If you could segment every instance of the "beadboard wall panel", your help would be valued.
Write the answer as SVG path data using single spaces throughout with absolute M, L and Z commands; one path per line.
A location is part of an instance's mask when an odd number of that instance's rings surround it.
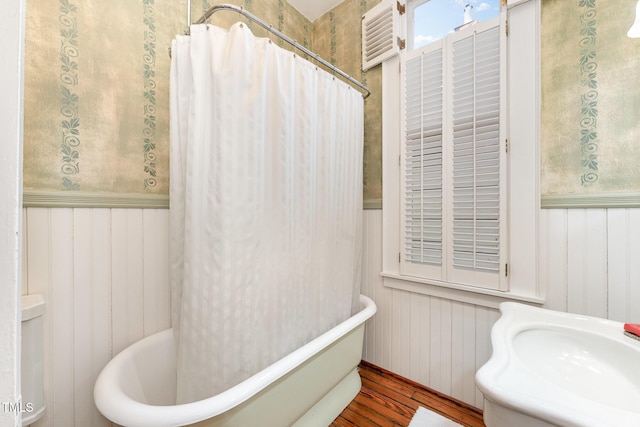
M 103 209 L 29 208 L 24 211 L 25 240 L 23 248 L 24 293 L 42 293 L 47 303 L 45 315 L 45 396 L 48 410 L 35 427 L 110 426 L 93 406 L 92 389 L 98 373 L 113 355 L 140 338 L 170 326 L 168 271 L 168 211 L 161 209 Z M 380 272 L 382 268 L 382 216 L 380 210 L 365 210 L 364 217 L 363 293 L 373 298 L 378 306 L 378 313 L 367 325 L 363 359 L 482 409 L 482 396 L 475 386 L 474 374 L 491 355 L 490 329 L 500 314 L 496 310 L 471 304 L 384 287 Z M 539 240 L 539 276 L 546 293 L 546 307 L 563 311 L 573 311 L 625 321 L 640 322 L 640 209 L 545 209 L 540 211 Z
M 385 287 L 380 273 L 382 269 L 382 210 L 366 210 L 364 214 L 364 249 L 362 293 L 371 297 L 377 303 L 378 311 L 367 325 L 363 358 L 367 361 L 477 407 L 482 407 L 482 395 L 475 385 L 475 373 L 488 359 L 491 353 L 490 334 L 491 327 L 500 315 L 497 310 L 456 301 Z
M 624 322 L 640 322 L 640 235 L 640 209 L 542 209 L 540 216 L 540 278 L 545 281 L 547 308 L 606 318 Z
M 611 209 L 608 213 L 607 232 L 609 237 L 607 248 L 609 254 L 608 259 L 608 281 L 609 285 L 608 302 L 608 318 L 618 321 L 640 323 L 640 209 Z
M 25 271 L 23 293 L 43 294 L 46 302 L 44 336 L 44 364 L 46 412 L 43 418 L 32 425 L 36 427 L 62 427 L 77 426 L 98 427 L 111 425 L 97 410 L 93 402 L 93 387 L 98 374 L 107 362 L 123 348 L 145 336 L 170 327 L 170 308 L 168 274 L 168 209 L 103 209 L 29 208 L 24 211 L 25 234 L 23 263 Z
M 585 210 L 580 209 L 568 211 L 568 237 L 567 241 L 568 291 L 569 295 L 567 311 L 575 313 L 593 315 L 600 317 L 607 317 L 607 212 L 604 208 Z
M 491 356 L 490 330 L 500 314 L 497 310 L 460 302 L 385 287 L 379 274 L 382 270 L 382 213 L 378 210 L 367 210 L 364 214 L 364 252 L 363 293 L 373 298 L 378 306 L 378 313 L 367 325 L 364 355 L 365 360 L 480 408 L 484 407 L 482 395 L 475 385 L 474 374 Z M 640 209 L 544 209 L 540 211 L 539 236 L 539 277 L 546 294 L 545 308 L 572 312 L 630 322 L 640 322 Z
M 541 210 L 539 229 L 539 243 L 540 247 L 539 256 L 539 280 L 543 282 L 541 288 L 545 290 L 546 299 L 545 306 L 550 309 L 561 311 L 567 311 L 568 290 L 567 285 L 568 266 L 566 262 L 568 254 L 568 246 L 567 223 L 568 211 L 563 209 Z

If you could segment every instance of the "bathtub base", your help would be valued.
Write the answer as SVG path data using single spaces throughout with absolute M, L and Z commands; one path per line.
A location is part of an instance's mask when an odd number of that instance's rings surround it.
M 326 427 L 332 423 L 358 394 L 361 388 L 361 379 L 356 368 L 331 390 L 324 398 L 317 403 L 294 424 L 293 427 Z
M 363 323 L 320 353 L 310 359 L 290 373 L 260 392 L 250 400 L 220 415 L 189 425 L 195 427 L 244 427 L 251 426 L 272 427 L 292 426 L 301 427 L 326 427 L 336 418 L 358 393 L 361 387 L 361 380 L 357 371 L 364 337 L 364 325 Z
M 292 427 L 325 427 L 331 424 L 342 412 L 358 394 L 361 388 L 361 379 L 356 368 L 352 372 L 339 383 L 326 395 L 293 424 Z M 238 425 L 237 422 L 245 422 L 250 419 L 254 419 L 259 423 L 263 422 L 258 416 L 257 420 L 252 412 L 249 417 L 243 417 L 239 420 L 219 420 L 211 419 L 190 425 L 193 427 L 210 427 Z

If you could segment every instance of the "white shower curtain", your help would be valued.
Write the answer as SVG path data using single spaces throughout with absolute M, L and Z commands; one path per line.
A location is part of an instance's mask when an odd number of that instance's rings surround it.
M 192 25 L 191 36 L 177 36 L 172 45 L 171 86 L 171 168 L 170 250 L 173 320 L 178 352 L 178 403 L 210 397 L 240 382 L 349 317 L 360 287 L 362 192 L 363 102 L 361 94 L 311 63 L 263 38 L 256 38 L 245 25 L 238 23 L 227 30 L 214 26 Z

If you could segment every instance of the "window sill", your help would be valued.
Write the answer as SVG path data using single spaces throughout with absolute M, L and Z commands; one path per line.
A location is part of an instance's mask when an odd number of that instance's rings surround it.
M 447 299 L 454 301 L 472 304 L 497 309 L 500 303 L 510 301 L 520 302 L 539 305 L 544 305 L 545 299 L 537 296 L 520 294 L 512 292 L 505 292 L 487 289 L 476 288 L 462 285 L 448 284 L 408 276 L 404 276 L 393 272 L 382 272 L 384 286 L 405 291 Z

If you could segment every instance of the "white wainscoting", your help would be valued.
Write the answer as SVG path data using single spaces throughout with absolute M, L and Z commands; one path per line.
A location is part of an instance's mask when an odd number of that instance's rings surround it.
M 35 427 L 109 426 L 93 405 L 92 389 L 97 375 L 110 358 L 129 344 L 170 325 L 168 270 L 168 211 L 163 209 L 26 208 L 24 212 L 23 274 L 25 283 L 23 293 L 43 293 L 47 303 L 45 318 L 45 396 L 48 411 Z M 365 210 L 364 217 L 363 293 L 372 297 L 378 305 L 378 314 L 368 323 L 363 359 L 482 409 L 482 396 L 475 387 L 474 373 L 491 356 L 490 329 L 500 314 L 494 309 L 384 287 L 380 276 L 382 256 L 381 210 Z M 640 209 L 545 209 L 540 212 L 539 245 L 539 278 L 544 284 L 547 308 L 581 313 L 640 323 Z
M 496 310 L 478 306 L 385 287 L 379 273 L 382 269 L 382 216 L 380 210 L 366 210 L 364 216 L 364 256 L 363 293 L 372 297 L 378 306 L 378 312 L 368 325 L 363 359 L 480 408 L 484 407 L 481 394 L 475 386 L 474 377 L 476 371 L 491 355 L 490 328 L 500 315 Z M 630 322 L 640 322 L 640 209 L 545 209 L 540 211 L 538 276 L 546 293 L 545 307 Z
M 540 221 L 539 280 L 543 281 L 547 292 L 546 308 L 601 317 L 619 321 L 640 323 L 640 209 L 623 209 L 541 209 Z
M 367 325 L 363 358 L 372 363 L 477 407 L 482 407 L 482 396 L 475 385 L 474 377 L 476 370 L 486 362 L 491 354 L 490 329 L 499 316 L 498 310 L 431 296 L 385 287 L 380 274 L 382 270 L 382 210 L 366 210 L 364 216 L 364 266 L 362 292 L 375 300 L 379 311 Z
M 170 327 L 170 305 L 168 277 L 168 209 L 104 209 L 26 208 L 24 212 L 23 274 L 24 278 L 23 294 L 44 294 L 46 304 L 44 334 L 44 363 L 46 413 L 43 418 L 32 425 L 38 427 L 77 427 L 110 426 L 109 422 L 97 411 L 93 402 L 93 387 L 98 374 L 106 363 L 123 348 L 147 335 Z

